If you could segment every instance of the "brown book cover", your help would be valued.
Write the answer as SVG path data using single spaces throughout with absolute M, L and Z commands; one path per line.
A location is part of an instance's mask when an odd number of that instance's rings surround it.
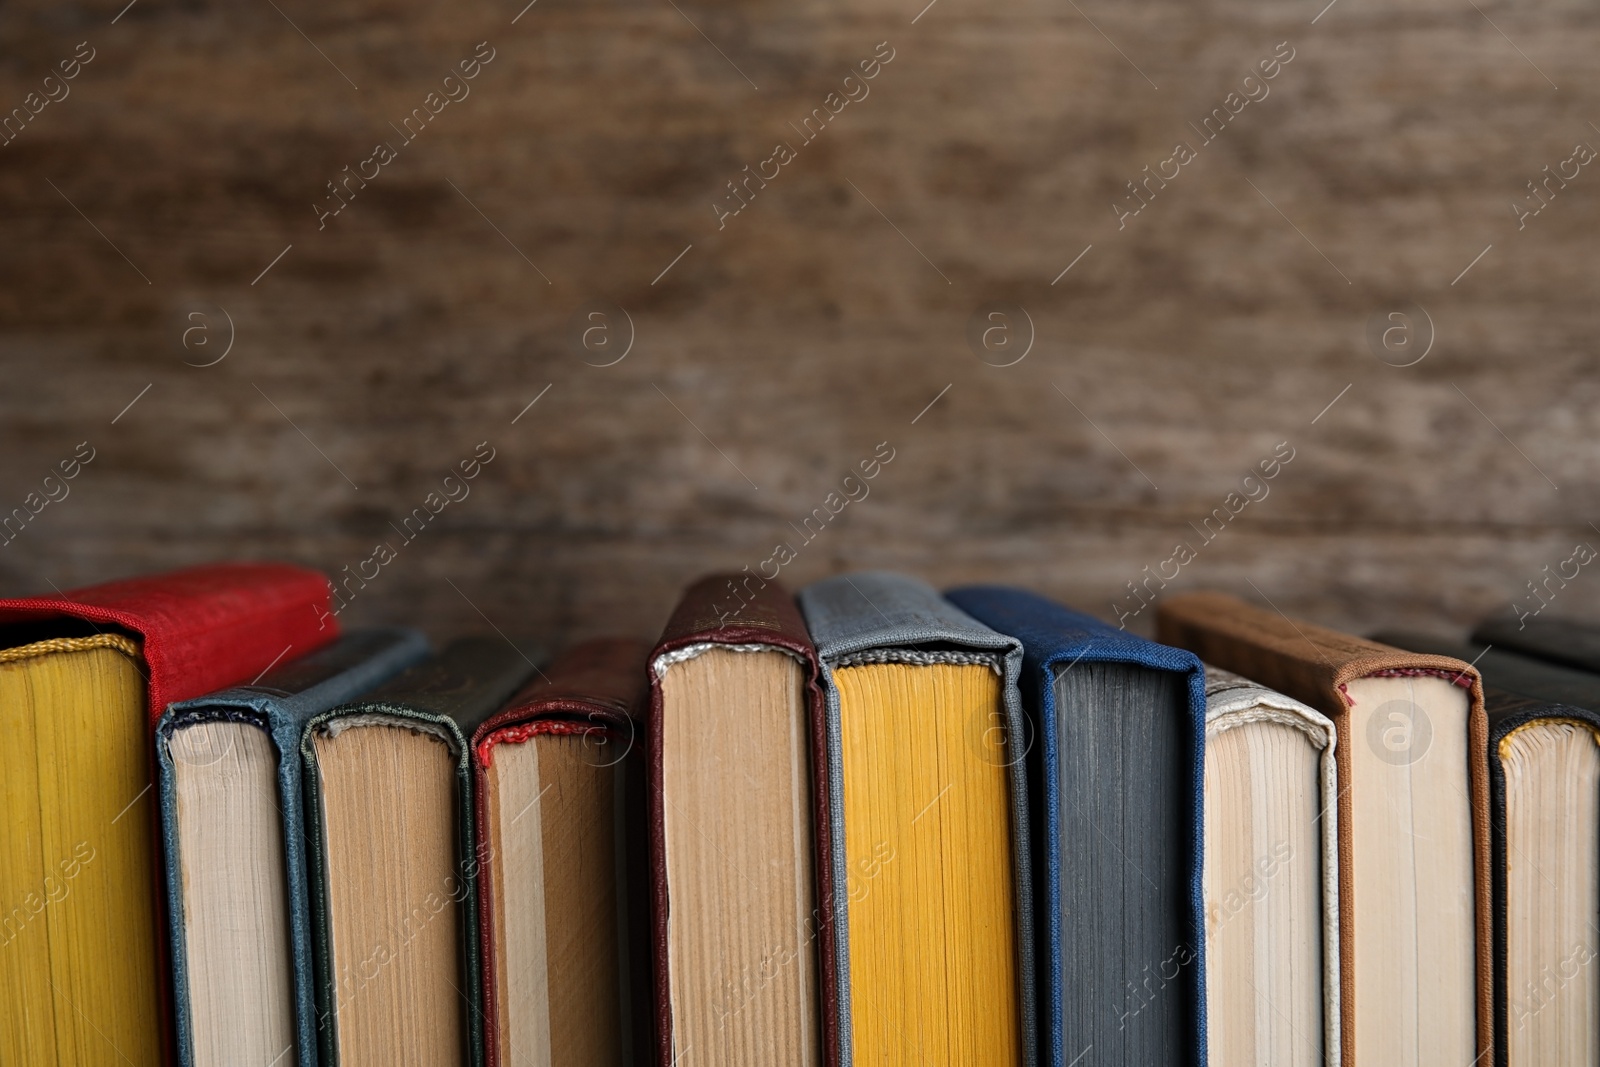
M 743 574 L 717 574 L 702 578 L 687 588 L 650 656 L 652 666 L 662 655 L 700 644 L 773 646 L 798 656 L 803 661 L 812 758 L 814 860 L 817 882 L 815 943 L 817 947 L 820 979 L 822 1044 L 829 1067 L 837 1064 L 835 1027 L 837 999 L 832 931 L 833 893 L 829 862 L 831 852 L 828 792 L 823 777 L 826 760 L 825 718 L 816 651 L 803 619 L 791 595 L 780 584 Z M 656 1043 L 658 1067 L 673 1067 L 673 1029 L 667 935 L 671 901 L 667 884 L 661 722 L 663 699 L 659 675 L 650 670 L 651 698 L 646 732 L 648 744 L 648 803 Z
M 1169 597 L 1158 605 L 1157 640 L 1191 650 L 1207 662 L 1289 695 L 1327 714 L 1336 725 L 1337 740 L 1340 924 L 1341 1045 L 1344 1067 L 1354 1067 L 1355 1053 L 1352 828 L 1349 699 L 1346 686 L 1355 679 L 1423 674 L 1471 685 L 1468 731 L 1469 776 L 1474 866 L 1476 1048 L 1481 1059 L 1493 1046 L 1493 1011 L 1488 800 L 1487 724 L 1481 682 L 1475 669 L 1457 658 L 1408 652 L 1258 608 L 1223 593 L 1202 592 Z
M 487 1067 L 501 1067 L 494 915 L 497 904 L 490 869 L 488 771 L 497 745 L 521 743 L 540 733 L 597 735 L 624 748 L 617 761 L 645 751 L 643 716 L 647 693 L 646 666 L 649 644 L 631 638 L 598 638 L 574 645 L 532 679 L 508 704 L 474 731 L 472 746 L 479 835 L 481 968 L 484 982 L 485 1050 Z M 634 1049 L 633 1062 L 642 1067 L 653 1059 L 649 1024 L 652 1016 L 649 911 L 644 876 L 646 869 L 643 804 L 636 815 L 631 806 L 626 814 L 627 944 L 626 1001 L 634 1010 L 624 1023 L 633 1033 L 623 1046 Z M 627 784 L 630 796 L 634 788 L 632 776 Z

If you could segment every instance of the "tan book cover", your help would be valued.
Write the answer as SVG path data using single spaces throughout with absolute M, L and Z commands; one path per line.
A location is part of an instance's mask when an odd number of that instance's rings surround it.
M 1414 1043 L 1435 1063 L 1438 1041 L 1474 1042 L 1460 1062 L 1476 1062 L 1492 1048 L 1491 916 L 1486 719 L 1479 676 L 1468 663 L 1449 657 L 1412 653 L 1288 617 L 1224 594 L 1204 592 L 1170 597 L 1158 605 L 1158 641 L 1194 651 L 1202 660 L 1284 693 L 1329 715 L 1337 730 L 1340 925 L 1341 1045 L 1345 1067 L 1354 1064 L 1359 1046 L 1380 1059 Z M 1451 854 L 1470 869 L 1470 901 L 1450 897 Z M 1470 1004 L 1442 1003 L 1462 982 L 1449 976 L 1464 967 L 1471 970 Z M 1416 997 L 1392 996 L 1386 985 L 1420 980 Z M 1402 848 L 1411 867 L 1403 872 L 1387 856 Z M 1385 839 L 1384 832 L 1409 820 L 1433 833 L 1424 837 L 1403 824 Z M 1407 945 L 1389 928 L 1398 923 L 1413 936 Z M 1373 890 L 1408 877 L 1397 894 Z M 1428 894 L 1429 879 L 1447 891 Z

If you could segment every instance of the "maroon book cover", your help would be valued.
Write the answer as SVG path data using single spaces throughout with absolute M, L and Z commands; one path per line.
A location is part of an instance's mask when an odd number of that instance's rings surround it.
M 487 804 L 488 773 L 498 745 L 522 743 L 538 735 L 557 734 L 591 737 L 619 745 L 621 754 L 606 760 L 629 761 L 626 795 L 631 799 L 643 797 L 644 716 L 648 643 L 628 638 L 600 638 L 574 645 L 526 685 L 504 708 L 482 724 L 471 738 L 477 818 L 481 957 L 486 1064 L 490 1067 L 503 1067 L 499 1035 L 500 1000 L 493 921 L 496 905 Z M 649 907 L 644 803 L 628 809 L 624 821 L 629 838 L 626 844 L 629 973 L 627 1001 L 634 1009 L 631 1021 L 636 1065 L 643 1067 L 653 1058 Z
M 833 897 L 828 792 L 824 776 L 826 761 L 825 714 L 815 647 L 793 597 L 775 581 L 763 582 L 745 574 L 721 574 L 704 577 L 687 588 L 650 657 L 651 663 L 664 654 L 697 644 L 771 645 L 799 656 L 805 666 L 805 699 L 809 718 L 812 774 L 814 852 L 813 864 L 817 879 L 815 941 L 821 998 L 821 1046 L 830 1067 L 837 1063 L 837 988 L 834 980 Z M 650 671 L 648 788 L 655 1020 L 658 1067 L 673 1067 L 672 1019 L 667 934 L 671 903 L 666 871 L 661 729 L 662 695 L 657 675 Z

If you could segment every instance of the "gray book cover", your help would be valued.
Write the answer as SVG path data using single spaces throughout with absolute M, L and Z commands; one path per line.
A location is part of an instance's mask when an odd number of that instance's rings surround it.
M 847 885 L 839 695 L 834 673 L 839 667 L 859 662 L 975 662 L 974 653 L 987 661 L 997 659 L 1001 673 L 1006 745 L 1015 752 L 1007 761 L 1016 896 L 1019 1033 L 1024 1064 L 1033 1067 L 1037 1063 L 1029 831 L 1024 752 L 1020 751 L 1025 735 L 1017 684 L 1022 662 L 1021 643 L 978 622 L 919 580 L 887 572 L 860 572 L 821 580 L 801 590 L 797 598 L 821 660 L 825 701 L 834 885 Z M 834 921 L 839 997 L 839 1065 L 853 1065 L 848 929 L 849 893 L 835 893 Z

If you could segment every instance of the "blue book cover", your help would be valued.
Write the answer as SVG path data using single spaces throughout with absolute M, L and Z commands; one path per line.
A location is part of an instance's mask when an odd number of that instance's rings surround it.
M 209 740 L 183 738 L 175 753 L 174 733 L 209 723 L 239 723 L 260 729 L 276 760 L 276 791 L 283 836 L 282 865 L 286 881 L 287 923 L 292 967 L 288 1005 L 252 1004 L 252 1010 L 293 1013 L 293 1047 L 281 1050 L 277 1064 L 316 1067 L 318 1060 L 307 872 L 303 828 L 304 810 L 299 746 L 305 722 L 332 707 L 353 700 L 425 658 L 430 650 L 424 636 L 414 630 L 396 628 L 355 631 L 319 651 L 271 670 L 250 684 L 170 705 L 157 723 L 155 739 L 170 934 L 178 1064 L 190 1067 L 196 1062 L 195 1031 L 185 918 L 184 878 L 177 764 L 184 761 L 202 772 L 205 765 L 235 757 Z M 194 812 L 189 818 L 216 818 L 224 808 L 220 803 L 216 809 Z
M 1038 943 L 1042 1060 L 1049 1067 L 1143 1067 L 1154 1063 L 1205 1066 L 1204 902 L 1202 881 L 1205 685 L 1203 665 L 1192 653 L 1151 642 L 1026 591 L 997 586 L 969 586 L 945 594 L 956 606 L 985 624 L 1020 641 L 1024 651 L 1020 688 L 1032 742 L 1028 761 L 1035 817 L 1035 915 Z

